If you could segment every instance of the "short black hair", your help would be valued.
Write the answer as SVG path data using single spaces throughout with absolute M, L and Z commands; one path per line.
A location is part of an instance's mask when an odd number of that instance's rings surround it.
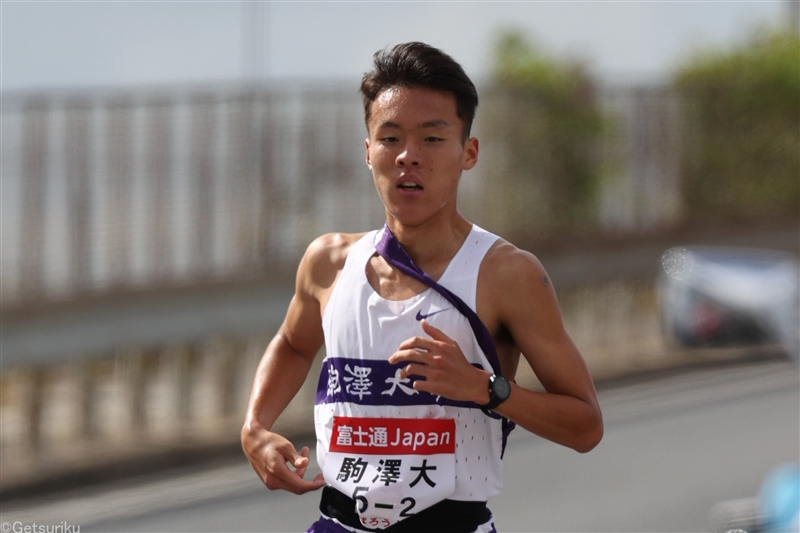
M 392 87 L 422 87 L 451 93 L 455 98 L 457 116 L 463 121 L 463 140 L 468 139 L 478 102 L 478 96 L 475 86 L 459 64 L 448 55 L 436 48 L 420 42 L 409 42 L 380 50 L 374 54 L 372 70 L 366 73 L 362 79 L 360 90 L 364 104 L 365 122 L 368 128 L 372 103 L 384 89 Z

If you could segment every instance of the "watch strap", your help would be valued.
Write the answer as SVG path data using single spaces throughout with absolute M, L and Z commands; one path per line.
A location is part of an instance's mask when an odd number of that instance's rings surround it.
M 484 413 L 489 414 L 494 409 L 506 401 L 509 397 L 502 398 L 496 394 L 495 385 L 498 379 L 501 379 L 507 381 L 502 375 L 496 374 L 490 375 L 488 390 L 489 388 L 489 402 L 479 406 Z

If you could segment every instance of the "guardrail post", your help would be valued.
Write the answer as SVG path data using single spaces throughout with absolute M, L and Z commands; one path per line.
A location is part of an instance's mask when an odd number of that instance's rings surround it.
M 148 424 L 147 407 L 149 380 L 152 368 L 158 360 L 159 353 L 156 349 L 140 350 L 136 349 L 131 352 L 128 359 L 128 378 L 129 404 L 128 408 L 131 429 L 135 431 L 146 429 Z
M 80 435 L 84 438 L 91 439 L 97 435 L 97 411 L 96 407 L 97 397 L 98 372 L 97 363 L 91 359 L 86 359 L 80 363 L 79 369 L 80 375 L 80 406 L 79 425 Z
M 220 344 L 221 353 L 219 359 L 220 368 L 219 381 L 220 414 L 225 418 L 233 414 L 237 406 L 237 384 L 239 373 L 239 367 L 242 359 L 241 355 L 244 347 L 242 342 L 232 338 L 224 338 Z
M 136 430 L 144 426 L 145 422 L 145 404 L 144 406 L 146 383 L 144 377 L 144 361 L 143 353 L 137 350 L 133 350 L 128 356 L 127 365 L 127 383 L 129 398 L 128 413 L 129 411 L 129 421 L 131 429 Z
M 200 350 L 196 344 L 191 343 L 181 346 L 177 354 L 176 369 L 176 414 L 178 428 L 187 428 L 193 417 L 193 392 L 195 389 L 195 382 L 197 378 L 197 369 L 200 356 Z
M 25 424 L 25 438 L 24 449 L 31 455 L 36 455 L 39 451 L 41 447 L 41 421 L 45 398 L 46 380 L 46 372 L 44 368 L 40 367 L 31 367 L 25 372 L 26 376 L 26 385 L 24 389 L 23 408 Z

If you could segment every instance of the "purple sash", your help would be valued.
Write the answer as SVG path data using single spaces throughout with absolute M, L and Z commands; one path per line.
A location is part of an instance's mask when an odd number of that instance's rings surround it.
M 492 336 L 475 312 L 455 294 L 440 285 L 416 265 L 388 227 L 386 224 L 383 229 L 383 235 L 375 247 L 378 254 L 382 257 L 392 266 L 409 276 L 425 284 L 439 293 L 460 312 L 467 318 L 478 344 L 486 356 L 495 374 L 501 375 L 500 363 Z M 503 442 L 503 450 L 504 452 L 508 436 L 517 424 L 513 422 L 502 416 Z

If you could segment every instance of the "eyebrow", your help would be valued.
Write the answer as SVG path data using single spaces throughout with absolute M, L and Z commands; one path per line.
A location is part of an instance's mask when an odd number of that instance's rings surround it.
M 376 128 L 387 128 L 400 129 L 400 125 L 394 122 L 390 121 L 385 121 L 378 124 Z
M 422 123 L 419 127 L 419 129 L 423 129 L 441 127 L 446 127 L 451 126 L 449 122 L 443 119 L 435 119 Z M 378 128 L 388 128 L 401 129 L 401 127 L 398 123 L 391 121 L 385 121 L 378 124 Z
M 435 120 L 424 122 L 420 127 L 420 129 L 429 128 L 441 127 L 445 127 L 450 126 L 449 122 L 443 119 L 435 119 Z

